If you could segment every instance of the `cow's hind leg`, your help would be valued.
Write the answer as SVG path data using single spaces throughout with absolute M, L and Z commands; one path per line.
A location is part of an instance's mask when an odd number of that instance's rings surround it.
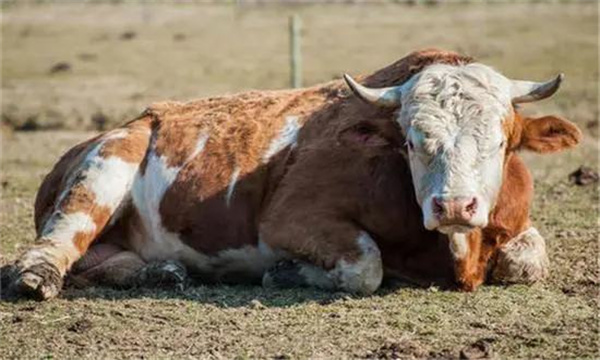
M 88 143 L 80 154 L 67 162 L 61 160 L 46 179 L 41 188 L 58 187 L 56 197 L 46 202 L 44 211 L 38 211 L 36 202 L 36 222 L 39 223 L 36 244 L 19 258 L 8 290 L 11 295 L 18 297 L 27 297 L 43 300 L 56 296 L 61 289 L 63 278 L 72 265 L 83 255 L 94 240 L 118 217 L 117 210 L 128 202 L 130 190 L 139 166 L 145 154 L 150 134 L 149 127 L 143 122 L 139 121 L 131 123 L 126 127 L 110 132 Z M 48 181 L 55 182 L 48 186 Z M 39 193 L 38 198 L 45 195 Z
M 497 283 L 512 284 L 520 283 L 529 284 L 542 280 L 548 275 L 548 266 L 549 262 L 547 257 L 545 240 L 535 228 L 531 227 L 510 240 L 500 248 L 492 272 L 492 281 Z
M 146 262 L 137 254 L 131 251 L 124 250 L 112 244 L 99 244 L 91 247 L 84 257 L 75 263 L 67 279 L 68 283 L 76 287 L 99 286 L 118 288 L 132 288 L 137 287 L 183 289 L 188 281 L 187 271 L 183 264 L 173 260 L 152 262 Z

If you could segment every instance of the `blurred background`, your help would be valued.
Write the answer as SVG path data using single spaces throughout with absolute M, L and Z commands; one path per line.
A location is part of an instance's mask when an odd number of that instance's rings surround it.
M 597 2 L 520 1 L 515 3 L 484 1 L 437 2 L 431 1 L 358 1 L 341 4 L 327 4 L 280 1 L 195 2 L 191 1 L 157 2 L 139 0 L 135 1 L 90 2 L 6 1 L 3 8 L 2 29 L 2 123 L 15 130 L 59 129 L 101 130 L 135 116 L 151 102 L 168 99 L 184 100 L 251 89 L 282 89 L 290 86 L 290 16 L 295 14 L 300 21 L 298 35 L 301 58 L 300 71 L 304 87 L 339 77 L 344 71 L 353 74 L 372 72 L 400 58 L 411 51 L 426 47 L 435 47 L 463 52 L 497 68 L 509 77 L 536 80 L 546 79 L 560 71 L 567 73 L 565 85 L 550 107 L 574 118 L 583 126 L 596 128 L 598 114 L 596 81 L 598 77 Z

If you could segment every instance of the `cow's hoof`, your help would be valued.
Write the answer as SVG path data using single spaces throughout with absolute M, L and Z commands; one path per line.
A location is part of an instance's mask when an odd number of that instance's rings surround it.
M 267 270 L 263 276 L 262 283 L 263 287 L 286 288 L 290 288 L 308 286 L 305 277 L 301 274 L 302 266 L 298 260 L 283 260 Z
M 153 288 L 160 288 L 181 290 L 185 289 L 188 282 L 188 275 L 185 267 L 181 262 L 170 260 L 165 261 L 153 262 L 148 264 L 139 270 L 135 277 L 133 285 L 138 287 Z
M 501 248 L 498 254 L 492 273 L 492 281 L 496 283 L 507 284 L 531 284 L 544 279 L 548 274 L 549 261 L 546 252 L 545 240 L 536 229 L 532 227 L 512 239 Z
M 62 288 L 63 282 L 62 277 L 55 266 L 46 262 L 23 268 L 18 264 L 3 268 L 2 271 L 8 273 L 2 275 L 2 281 L 8 283 L 8 286 L 1 286 L 7 290 L 2 298 L 9 300 L 24 299 L 32 299 L 40 301 L 46 300 L 57 296 Z
M 457 287 L 458 291 L 463 292 L 472 292 L 476 290 L 482 283 L 483 281 L 470 279 L 468 280 L 457 281 Z

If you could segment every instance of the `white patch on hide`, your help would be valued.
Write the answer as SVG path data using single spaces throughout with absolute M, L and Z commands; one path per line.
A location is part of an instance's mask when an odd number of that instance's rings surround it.
M 90 160 L 90 162 L 83 185 L 94 193 L 96 205 L 109 207 L 111 211 L 115 210 L 126 196 L 131 188 L 134 178 L 140 164 L 126 162 L 116 156 L 112 156 L 106 159 L 100 157 L 96 157 Z
M 297 116 L 287 116 L 285 120 L 285 124 L 280 130 L 277 136 L 270 143 L 268 148 L 264 154 L 262 159 L 265 164 L 270 160 L 270 158 L 288 146 L 294 147 L 296 143 L 297 139 L 298 133 L 301 127 Z
M 60 212 L 54 212 L 45 225 L 40 236 L 42 238 L 51 239 L 52 241 L 63 242 L 71 242 L 77 232 L 91 233 L 97 229 L 94 221 L 89 214 L 83 212 L 79 212 L 67 214 L 64 214 Z
M 500 249 L 495 266 L 492 273 L 492 277 L 494 281 L 502 283 L 521 283 L 528 284 L 539 281 L 547 277 L 549 262 L 546 250 L 545 240 L 533 226 L 506 243 Z
M 456 260 L 460 260 L 465 259 L 468 254 L 469 249 L 469 245 L 467 235 L 464 233 L 454 233 L 449 235 L 448 234 L 449 240 L 449 244 L 452 255 Z
M 236 167 L 233 172 L 231 176 L 230 182 L 227 189 L 226 196 L 226 203 L 228 207 L 230 206 L 232 197 L 234 193 L 236 184 L 242 168 Z
M 132 197 L 133 203 L 139 214 L 147 233 L 147 238 L 141 237 L 142 244 L 136 244 L 141 255 L 146 260 L 163 260 L 171 258 L 172 253 L 176 251 L 181 242 L 176 234 L 168 232 L 163 226 L 160 211 L 160 205 L 164 195 L 167 190 L 175 180 L 181 168 L 177 167 L 168 167 L 167 160 L 164 156 L 158 156 L 153 150 L 148 156 L 145 171 L 143 175 L 140 173 L 136 176 L 132 190 Z
M 201 132 L 197 141 L 196 145 L 192 154 L 188 157 L 188 161 L 190 161 L 198 155 L 203 151 L 206 145 L 209 138 L 209 134 L 206 132 Z
M 355 262 L 349 262 L 343 259 L 338 261 L 335 267 L 329 274 L 340 289 L 351 292 L 369 294 L 377 290 L 381 283 L 383 278 L 383 268 L 380 251 L 374 240 L 366 232 L 361 231 L 356 241 L 357 241 L 362 253 L 359 259 Z

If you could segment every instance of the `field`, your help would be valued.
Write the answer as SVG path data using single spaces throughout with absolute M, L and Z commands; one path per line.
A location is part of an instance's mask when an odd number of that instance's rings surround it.
M 577 123 L 586 137 L 576 150 L 549 156 L 523 154 L 537 181 L 532 220 L 546 239 L 551 262 L 551 277 L 541 285 L 507 287 L 485 286 L 470 294 L 389 284 L 369 298 L 307 290 L 268 291 L 258 287 L 215 286 L 197 287 L 178 292 L 140 290 L 120 291 L 97 288 L 67 291 L 59 298 L 46 303 L 0 303 L 0 358 L 274 358 L 449 358 L 485 356 L 499 358 L 598 358 L 598 302 L 600 278 L 598 267 L 598 190 L 595 185 L 577 186 L 570 183 L 567 175 L 583 164 L 598 171 L 598 4 L 516 4 L 424 6 L 354 6 L 256 7 L 169 5 L 6 5 L 2 11 L 2 107 L 0 263 L 12 261 L 33 238 L 33 201 L 38 184 L 62 152 L 98 131 L 133 117 L 152 101 L 193 98 L 245 90 L 285 88 L 289 84 L 287 16 L 297 12 L 303 19 L 304 80 L 306 85 L 327 81 L 345 72 L 353 74 L 371 72 L 418 48 L 434 46 L 469 53 L 513 78 L 543 80 L 560 71 L 567 75 L 563 88 L 550 100 L 525 107 L 528 114 L 556 113 Z

